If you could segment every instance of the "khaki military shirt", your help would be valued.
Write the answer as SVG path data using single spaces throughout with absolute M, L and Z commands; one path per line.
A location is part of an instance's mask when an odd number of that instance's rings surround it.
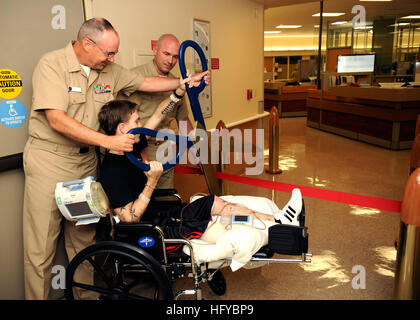
M 151 117 L 158 105 L 172 93 L 172 91 L 167 91 L 165 92 L 135 92 L 128 97 L 120 94 L 117 98 L 127 99 L 136 103 L 139 105 L 139 115 L 142 125 Z M 174 119 L 179 121 L 188 117 L 188 109 L 184 97 L 181 102 L 179 102 L 174 110 L 165 117 L 156 129 L 157 130 L 170 127 L 170 122 Z M 144 77 L 153 76 L 160 76 L 157 71 L 153 61 L 150 62 L 132 69 L 135 73 L 140 74 Z M 169 77 L 177 77 L 169 72 Z
M 95 130 L 99 130 L 98 114 L 102 106 L 107 102 L 114 99 L 120 91 L 130 94 L 138 89 L 144 81 L 144 77 L 126 69 L 116 63 L 110 63 L 100 72 L 91 69 L 89 77 L 83 71 L 70 42 L 65 48 L 47 53 L 41 58 L 33 73 L 33 92 L 32 107 L 29 124 L 29 135 L 35 138 L 66 146 L 77 147 L 82 146 L 79 142 L 72 140 L 53 130 L 50 126 L 43 110 L 48 109 L 62 110 L 68 115 L 87 127 Z

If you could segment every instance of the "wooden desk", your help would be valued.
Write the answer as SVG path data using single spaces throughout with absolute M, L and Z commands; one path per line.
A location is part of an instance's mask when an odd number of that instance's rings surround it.
M 305 116 L 307 115 L 306 104 L 306 100 L 308 93 L 308 89 L 315 89 L 317 86 L 306 84 L 298 86 L 284 86 L 284 83 L 264 83 L 264 108 L 268 111 L 274 106 L 278 107 L 279 117 L 290 117 Z
M 309 90 L 307 101 L 308 114 L 307 126 L 327 131 L 394 150 L 410 149 L 414 140 L 414 136 L 417 117 L 420 113 L 420 88 L 395 88 L 397 89 L 373 87 L 360 88 L 354 87 L 335 87 L 327 91 Z
M 416 101 L 420 101 L 420 88 L 414 87 L 387 88 L 377 87 L 333 87 L 329 90 L 331 95 L 341 97 L 379 101 L 403 102 Z

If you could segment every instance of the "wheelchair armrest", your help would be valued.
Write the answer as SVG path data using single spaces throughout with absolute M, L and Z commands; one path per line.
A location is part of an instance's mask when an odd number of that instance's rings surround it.
M 156 224 L 154 224 L 149 221 L 141 222 L 141 221 L 137 223 L 124 222 L 120 222 L 114 226 L 116 227 L 115 228 L 120 231 L 137 229 L 150 228 L 152 229 L 156 227 Z
M 114 240 L 130 244 L 138 247 L 140 246 L 142 250 L 144 250 L 153 256 L 156 260 L 161 262 L 165 260 L 165 247 L 163 241 L 164 235 L 161 229 L 156 225 L 147 221 L 146 222 L 132 223 L 127 223 L 121 222 L 116 225 L 115 226 Z
M 155 189 L 153 193 L 153 197 L 165 196 L 169 196 L 177 194 L 177 190 L 175 189 Z
M 178 194 L 176 189 L 155 189 L 153 192 L 151 201 L 152 200 L 155 201 L 160 201 L 159 198 L 168 197 L 173 197 L 177 200 L 174 201 L 176 201 L 182 202 L 182 199 L 179 194 Z

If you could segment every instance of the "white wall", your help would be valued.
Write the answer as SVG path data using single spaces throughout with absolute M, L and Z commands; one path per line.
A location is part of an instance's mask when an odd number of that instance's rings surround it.
M 87 18 L 96 17 L 103 17 L 108 19 L 118 31 L 121 41 L 117 62 L 128 68 L 135 66 L 134 58 L 135 54 L 151 52 L 151 40 L 156 40 L 162 33 L 173 33 L 182 41 L 192 39 L 192 22 L 193 18 L 209 21 L 210 25 L 211 57 L 220 59 L 220 70 L 212 70 L 212 103 L 213 115 L 205 119 L 207 129 L 214 128 L 219 120 L 223 120 L 227 125 L 255 116 L 258 112 L 258 101 L 263 101 L 263 61 L 264 57 L 263 20 L 263 5 L 249 0 L 155 0 L 151 1 L 125 0 L 114 1 L 108 0 L 85 0 L 87 11 Z M 253 89 L 253 99 L 247 100 L 246 95 L 247 89 Z M 178 74 L 180 69 L 177 65 L 174 69 Z

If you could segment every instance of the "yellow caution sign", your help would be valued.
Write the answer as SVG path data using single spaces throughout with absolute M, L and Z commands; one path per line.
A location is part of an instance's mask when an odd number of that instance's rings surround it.
M 20 93 L 22 89 L 22 81 L 19 75 L 14 71 L 10 69 L 0 69 L 0 97 L 1 97 L 5 99 L 12 99 L 18 96 Z

